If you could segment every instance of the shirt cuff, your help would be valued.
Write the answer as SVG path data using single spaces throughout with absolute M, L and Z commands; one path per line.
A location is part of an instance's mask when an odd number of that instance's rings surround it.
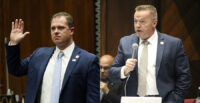
M 19 44 L 11 44 L 10 40 L 8 43 L 8 46 L 15 46 Z
M 125 76 L 124 73 L 125 66 L 123 66 L 121 70 L 121 73 L 120 78 L 123 79 L 127 78 L 129 76 Z M 129 75 L 130 75 L 130 74 L 129 73 Z

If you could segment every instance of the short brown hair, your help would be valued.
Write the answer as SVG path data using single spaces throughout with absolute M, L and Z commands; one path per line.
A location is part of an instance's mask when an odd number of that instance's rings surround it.
M 156 8 L 152 5 L 140 5 L 136 7 L 135 10 L 135 11 L 146 10 L 150 10 L 152 15 L 152 19 L 155 20 L 159 19 L 158 18 L 157 12 Z
M 66 24 L 70 27 L 68 28 L 74 27 L 74 23 L 73 18 L 69 13 L 65 12 L 59 12 L 55 14 L 54 14 L 51 19 L 51 23 L 54 18 L 64 16 L 66 19 Z

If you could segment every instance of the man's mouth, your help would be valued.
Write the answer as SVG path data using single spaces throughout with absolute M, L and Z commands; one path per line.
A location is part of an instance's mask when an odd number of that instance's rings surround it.
M 61 37 L 59 36 L 55 36 L 54 39 L 57 40 Z
M 138 32 L 142 32 L 142 30 L 135 30 Z

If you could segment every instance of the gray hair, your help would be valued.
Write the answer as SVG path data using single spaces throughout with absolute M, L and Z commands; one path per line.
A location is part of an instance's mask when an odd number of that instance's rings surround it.
M 140 5 L 136 7 L 135 10 L 135 11 L 146 10 L 150 10 L 152 15 L 152 19 L 154 20 L 158 20 L 158 17 L 156 8 L 152 5 Z

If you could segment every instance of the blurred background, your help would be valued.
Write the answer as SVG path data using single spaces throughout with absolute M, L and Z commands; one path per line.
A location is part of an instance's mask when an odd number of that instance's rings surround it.
M 98 56 L 106 54 L 110 54 L 116 56 L 118 44 L 121 37 L 134 33 L 133 21 L 133 17 L 134 9 L 137 5 L 146 4 L 152 4 L 157 8 L 158 12 L 159 20 L 157 28 L 159 31 L 182 39 L 184 46 L 186 54 L 189 58 L 192 76 L 192 84 L 188 94 L 186 98 L 196 98 L 197 94 L 197 89 L 200 84 L 200 41 L 200 19 L 200 0 L 0 0 L 0 94 L 1 98 L 8 95 L 19 94 L 19 96 L 23 97 L 26 87 L 26 76 L 18 78 L 8 74 L 7 73 L 5 55 L 5 42 L 9 41 L 9 36 L 11 29 L 11 22 L 18 18 L 24 19 L 25 25 L 25 31 L 29 31 L 31 33 L 20 43 L 21 51 L 21 57 L 24 58 L 30 55 L 36 48 L 46 46 L 53 46 L 50 36 L 50 19 L 53 14 L 61 11 L 65 11 L 69 13 L 74 17 L 75 25 L 75 30 L 74 39 L 76 44 L 81 48 L 85 49 L 90 52 L 95 54 Z

